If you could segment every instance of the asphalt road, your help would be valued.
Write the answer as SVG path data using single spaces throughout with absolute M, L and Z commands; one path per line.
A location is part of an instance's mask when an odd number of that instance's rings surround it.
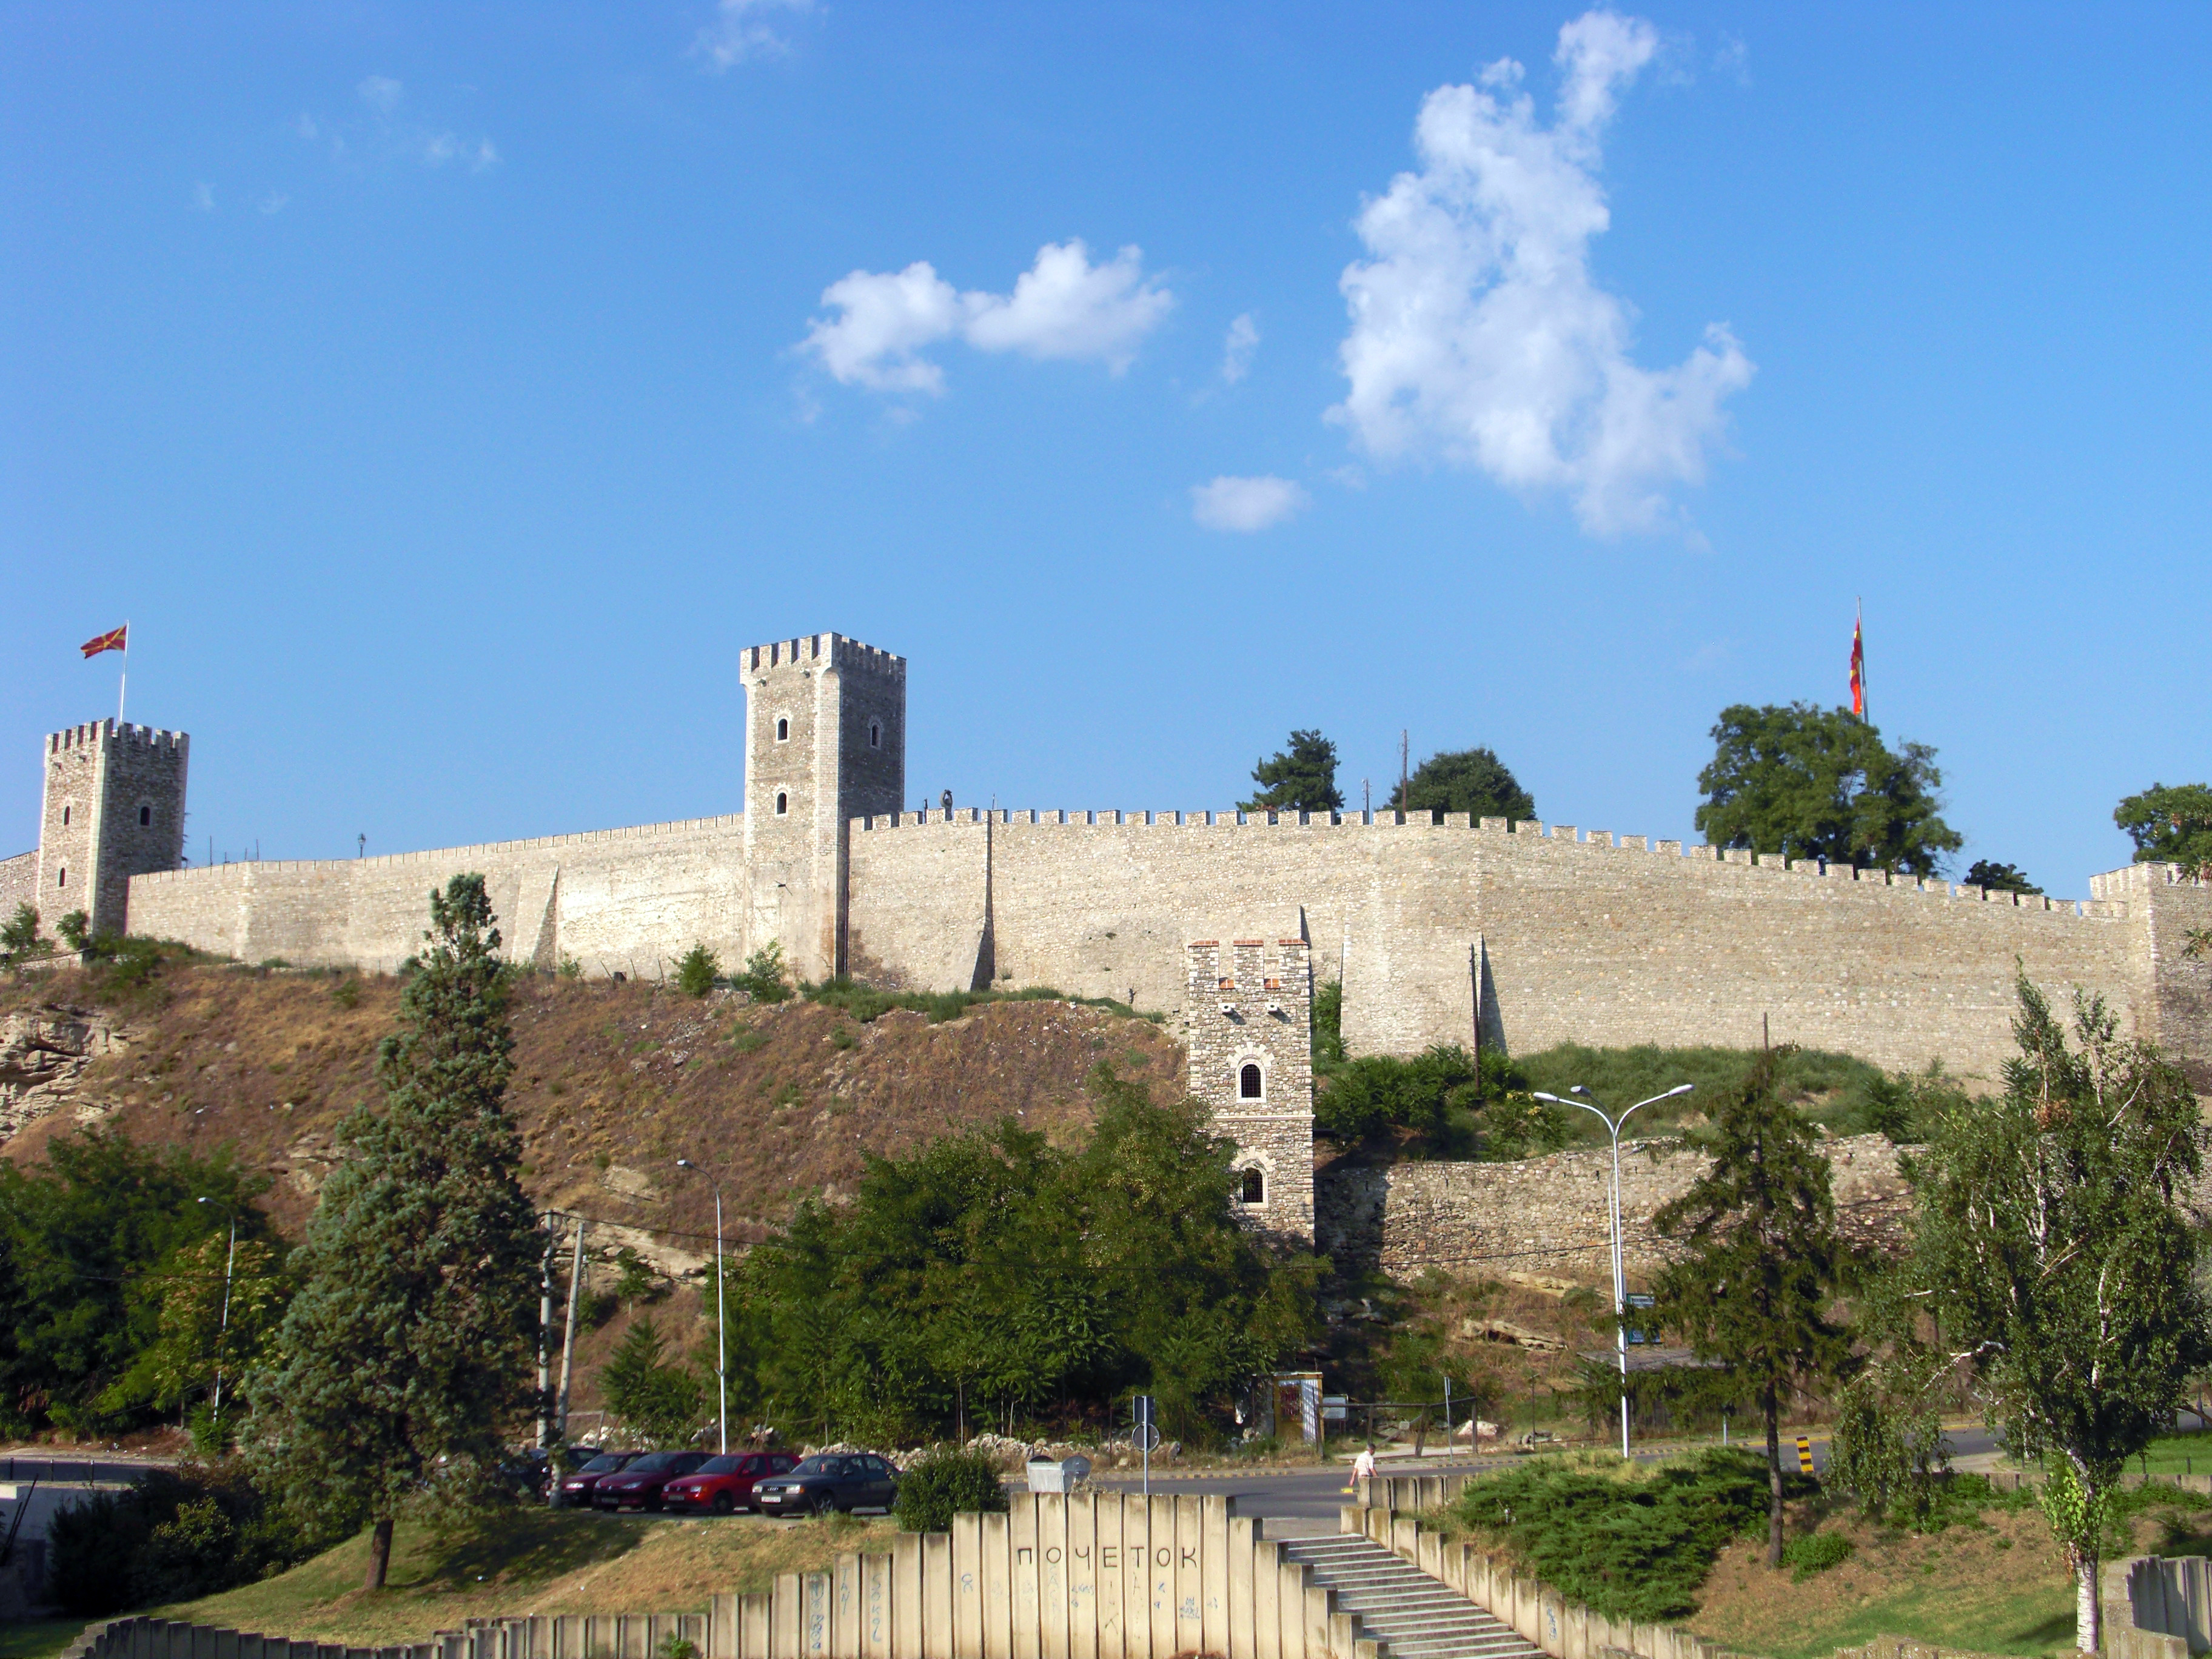
M 1291 1472 L 1153 1474 L 1150 1490 L 1158 1493 L 1226 1494 L 1239 1498 L 1237 1513 L 1287 1521 L 1336 1523 L 1340 1507 L 1352 1501 L 1348 1462 L 1325 1468 Z M 1446 1474 L 1498 1466 L 1496 1457 L 1480 1461 L 1384 1457 L 1377 1473 L 1398 1476 Z M 1953 1458 L 1996 1449 L 1996 1437 L 1978 1425 L 1947 1431 Z M 1140 1477 L 1124 1469 L 1092 1476 L 1091 1486 L 1100 1490 L 1140 1491 Z M 1828 1437 L 1825 1433 L 1811 1437 L 1816 1472 L 1826 1467 Z M 1669 1454 L 1672 1447 L 1638 1452 L 1647 1459 Z M 1785 1459 L 1794 1449 L 1794 1434 L 1784 1439 Z

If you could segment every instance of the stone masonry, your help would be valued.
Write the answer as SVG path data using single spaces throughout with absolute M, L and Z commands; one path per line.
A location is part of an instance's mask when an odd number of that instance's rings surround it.
M 1314 1090 L 1311 1064 L 1311 974 L 1306 940 L 1281 938 L 1270 951 L 1265 940 L 1243 939 L 1224 949 L 1218 940 L 1198 940 L 1187 945 L 1188 986 L 1183 1011 L 1191 1095 L 1211 1109 L 1215 1127 L 1238 1145 L 1238 1213 L 1253 1228 L 1310 1244 L 1314 1235 L 1313 1112 Z
M 1188 941 L 1228 934 L 1299 942 L 1304 967 L 1277 958 L 1285 988 L 1340 981 L 1350 1050 L 1410 1055 L 1433 1043 L 1484 1043 L 1526 1053 L 1563 1042 L 1751 1045 L 1762 1035 L 1909 1068 L 1934 1060 L 1993 1085 L 2008 1053 L 2016 971 L 2063 1004 L 2077 987 L 2107 998 L 2128 1031 L 2166 1044 L 2212 1092 L 2212 965 L 2185 956 L 2190 930 L 2212 926 L 2212 887 L 2168 865 L 2137 865 L 2095 878 L 2087 900 L 2020 899 L 1967 886 L 1554 825 L 1434 815 L 905 810 L 906 659 L 833 633 L 745 647 L 738 662 L 746 702 L 743 811 L 668 823 L 366 859 L 179 868 L 187 742 L 182 735 L 100 722 L 47 738 L 46 810 L 30 891 L 48 931 L 66 910 L 250 961 L 393 969 L 418 948 L 430 889 L 465 870 L 485 875 L 510 954 L 547 969 L 571 960 L 592 975 L 662 975 L 696 942 L 732 963 L 773 941 L 809 979 L 844 972 L 919 990 L 1046 987 L 1168 1011 L 1217 1020 L 1224 978 L 1249 1003 L 1241 945 L 1199 998 Z M 1253 1115 L 1251 1157 L 1286 1205 L 1278 1129 L 1273 1111 Z M 1287 1046 L 1260 1060 L 1272 1108 Z M 0 896 L 25 888 L 21 859 L 0 862 Z M 708 799 L 735 791 L 728 773 L 702 779 Z M 1209 1059 L 1208 1088 L 1227 1088 L 1227 1073 Z
M 1413 1163 L 1363 1166 L 1342 1159 L 1324 1171 L 1315 1246 L 1343 1270 L 1368 1265 L 1407 1279 L 1433 1267 L 1455 1275 L 1598 1283 L 1608 1276 L 1610 1149 L 1571 1151 L 1511 1163 Z M 1899 1168 L 1898 1149 L 1877 1134 L 1827 1141 L 1838 1228 L 1850 1241 L 1890 1250 L 1905 1243 L 1911 1197 Z M 1621 1159 L 1624 1243 L 1631 1274 L 1645 1277 L 1666 1260 L 1668 1248 L 1650 1226 L 1656 1211 L 1688 1189 L 1710 1166 L 1710 1158 L 1669 1139 L 1623 1143 Z

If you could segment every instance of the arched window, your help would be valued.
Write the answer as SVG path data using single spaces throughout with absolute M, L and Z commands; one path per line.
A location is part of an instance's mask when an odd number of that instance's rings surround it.
M 65 888 L 67 878 L 67 871 L 65 866 L 58 871 L 58 886 Z
M 775 811 L 780 816 L 787 814 L 787 794 L 784 792 L 778 792 L 775 797 Z
M 150 826 L 150 805 L 142 805 L 139 811 L 139 823 L 142 827 Z
M 881 748 L 881 727 L 878 722 L 872 721 L 869 729 L 869 741 L 871 748 Z
M 1239 1079 L 1239 1096 L 1241 1099 L 1255 1100 L 1264 1098 L 1262 1068 L 1256 1063 L 1248 1062 L 1241 1069 Z
M 72 808 L 65 804 L 62 819 L 64 826 L 70 825 Z
M 1263 1170 L 1255 1165 L 1246 1169 L 1242 1172 L 1239 1197 L 1242 1202 L 1248 1205 L 1257 1205 L 1265 1202 L 1265 1179 Z
M 787 717 L 779 717 L 775 723 L 775 741 L 781 743 L 789 740 L 789 720 Z

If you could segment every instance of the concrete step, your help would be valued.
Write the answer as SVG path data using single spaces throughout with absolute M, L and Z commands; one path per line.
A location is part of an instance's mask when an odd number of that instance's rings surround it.
M 1388 1659 L 1527 1659 L 1540 1651 L 1491 1614 L 1431 1576 L 1365 1538 L 1341 1534 L 1285 1540 L 1284 1552 L 1291 1559 L 1308 1565 L 1315 1581 L 1335 1593 L 1335 1606 L 1354 1615 L 1363 1635 L 1377 1641 Z

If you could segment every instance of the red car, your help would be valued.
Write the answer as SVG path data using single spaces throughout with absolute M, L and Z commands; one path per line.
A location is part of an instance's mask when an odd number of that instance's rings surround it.
M 561 1478 L 558 1483 L 559 1499 L 562 1506 L 587 1507 L 592 1504 L 596 1486 L 602 1478 L 622 1470 L 643 1454 L 634 1450 L 600 1451 L 578 1469 Z
M 799 1460 L 793 1455 L 784 1453 L 748 1453 L 714 1456 L 692 1474 L 669 1480 L 661 1489 L 661 1505 L 669 1512 L 728 1514 L 738 1510 L 757 1510 L 752 1490 L 756 1480 L 787 1473 Z
M 600 1477 L 591 1495 L 593 1507 L 602 1510 L 658 1510 L 662 1489 L 669 1480 L 696 1472 L 710 1456 L 702 1450 L 651 1452 L 635 1460 L 623 1469 Z

